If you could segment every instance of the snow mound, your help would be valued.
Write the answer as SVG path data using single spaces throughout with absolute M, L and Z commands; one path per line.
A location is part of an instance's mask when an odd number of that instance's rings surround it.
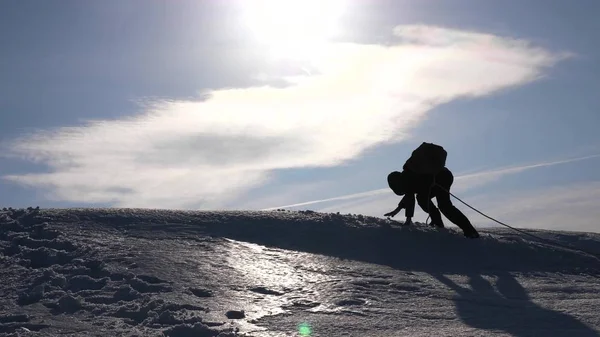
M 481 230 L 482 237 L 476 240 L 464 238 L 456 229 L 440 230 L 419 224 L 404 226 L 397 222 L 358 215 L 323 214 L 310 211 L 234 212 L 204 212 L 126 209 L 38 209 L 0 210 L 0 266 L 1 270 L 0 334 L 48 336 L 67 333 L 103 336 L 126 335 L 151 336 L 275 336 L 296 334 L 299 325 L 309 320 L 316 335 L 336 335 L 346 326 L 348 336 L 381 336 L 403 331 L 400 335 L 478 335 L 544 333 L 549 331 L 581 336 L 597 336 L 600 318 L 597 312 L 585 309 L 600 302 L 597 291 L 600 262 L 593 252 L 600 252 L 600 238 L 597 234 L 550 231 L 528 231 L 542 240 L 504 229 Z M 536 318 L 544 327 L 523 323 L 523 317 Z M 570 315 L 556 310 L 569 305 Z M 534 301 L 529 293 L 543 296 Z M 551 301 L 542 299 L 553 294 Z

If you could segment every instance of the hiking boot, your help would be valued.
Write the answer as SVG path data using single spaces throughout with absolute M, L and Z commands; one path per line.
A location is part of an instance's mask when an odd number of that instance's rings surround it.
M 481 236 L 477 233 L 479 232 L 474 231 L 476 232 L 465 232 L 464 235 L 465 237 L 470 238 L 478 238 Z
M 442 223 L 432 223 L 434 222 L 430 223 L 430 226 L 438 228 L 444 228 L 444 224 Z

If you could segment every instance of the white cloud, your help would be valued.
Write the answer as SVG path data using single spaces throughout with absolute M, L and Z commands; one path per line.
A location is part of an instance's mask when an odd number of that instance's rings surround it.
M 502 168 L 491 170 L 462 175 L 456 178 L 455 185 L 458 187 L 453 190 L 460 191 L 464 191 L 485 185 L 498 180 L 507 175 L 516 174 L 529 170 L 538 168 L 549 167 L 557 165 L 566 164 L 600 157 L 600 154 L 594 154 L 585 156 L 555 161 L 551 161 L 539 163 Z
M 379 189 L 375 190 L 364 192 L 329 198 L 308 201 L 299 203 L 277 206 L 264 209 L 265 210 L 272 210 L 280 208 L 295 208 L 299 207 L 312 205 L 316 204 L 329 203 L 340 201 L 352 200 L 357 199 L 363 199 L 375 197 L 380 196 L 387 193 L 391 193 L 389 189 Z
M 330 44 L 316 65 L 317 75 L 289 78 L 291 85 L 285 88 L 260 87 L 211 91 L 207 100 L 168 101 L 149 103 L 141 114 L 127 119 L 96 121 L 77 127 L 54 130 L 17 140 L 11 149 L 14 153 L 50 166 L 50 173 L 4 176 L 9 180 L 32 186 L 47 188 L 51 197 L 61 200 L 80 202 L 110 202 L 117 206 L 140 207 L 215 207 L 264 182 L 273 169 L 333 166 L 355 157 L 374 145 L 401 140 L 433 107 L 459 97 L 477 97 L 534 80 L 542 75 L 544 69 L 565 57 L 527 44 L 522 41 L 471 32 L 424 26 L 402 26 L 394 31 L 401 41 L 392 46 L 345 44 Z

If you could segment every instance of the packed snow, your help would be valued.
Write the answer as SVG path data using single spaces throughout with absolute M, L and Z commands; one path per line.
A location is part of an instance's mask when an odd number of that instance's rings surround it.
M 308 211 L 214 212 L 120 209 L 36 209 L 0 210 L 0 336 L 362 336 L 600 336 L 600 235 L 580 232 L 526 230 L 540 239 L 507 229 L 480 229 L 481 239 L 467 239 L 456 229 L 435 229 L 422 224 L 404 225 L 395 221 L 358 215 L 325 214 Z

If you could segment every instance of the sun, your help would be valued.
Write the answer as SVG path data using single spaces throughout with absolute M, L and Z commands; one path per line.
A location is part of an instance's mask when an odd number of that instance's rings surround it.
M 248 0 L 242 2 L 243 8 L 243 18 L 244 26 L 259 43 L 265 45 L 276 53 L 291 54 L 296 55 L 310 52 L 326 43 L 340 31 L 339 22 L 345 8 L 345 0 Z

